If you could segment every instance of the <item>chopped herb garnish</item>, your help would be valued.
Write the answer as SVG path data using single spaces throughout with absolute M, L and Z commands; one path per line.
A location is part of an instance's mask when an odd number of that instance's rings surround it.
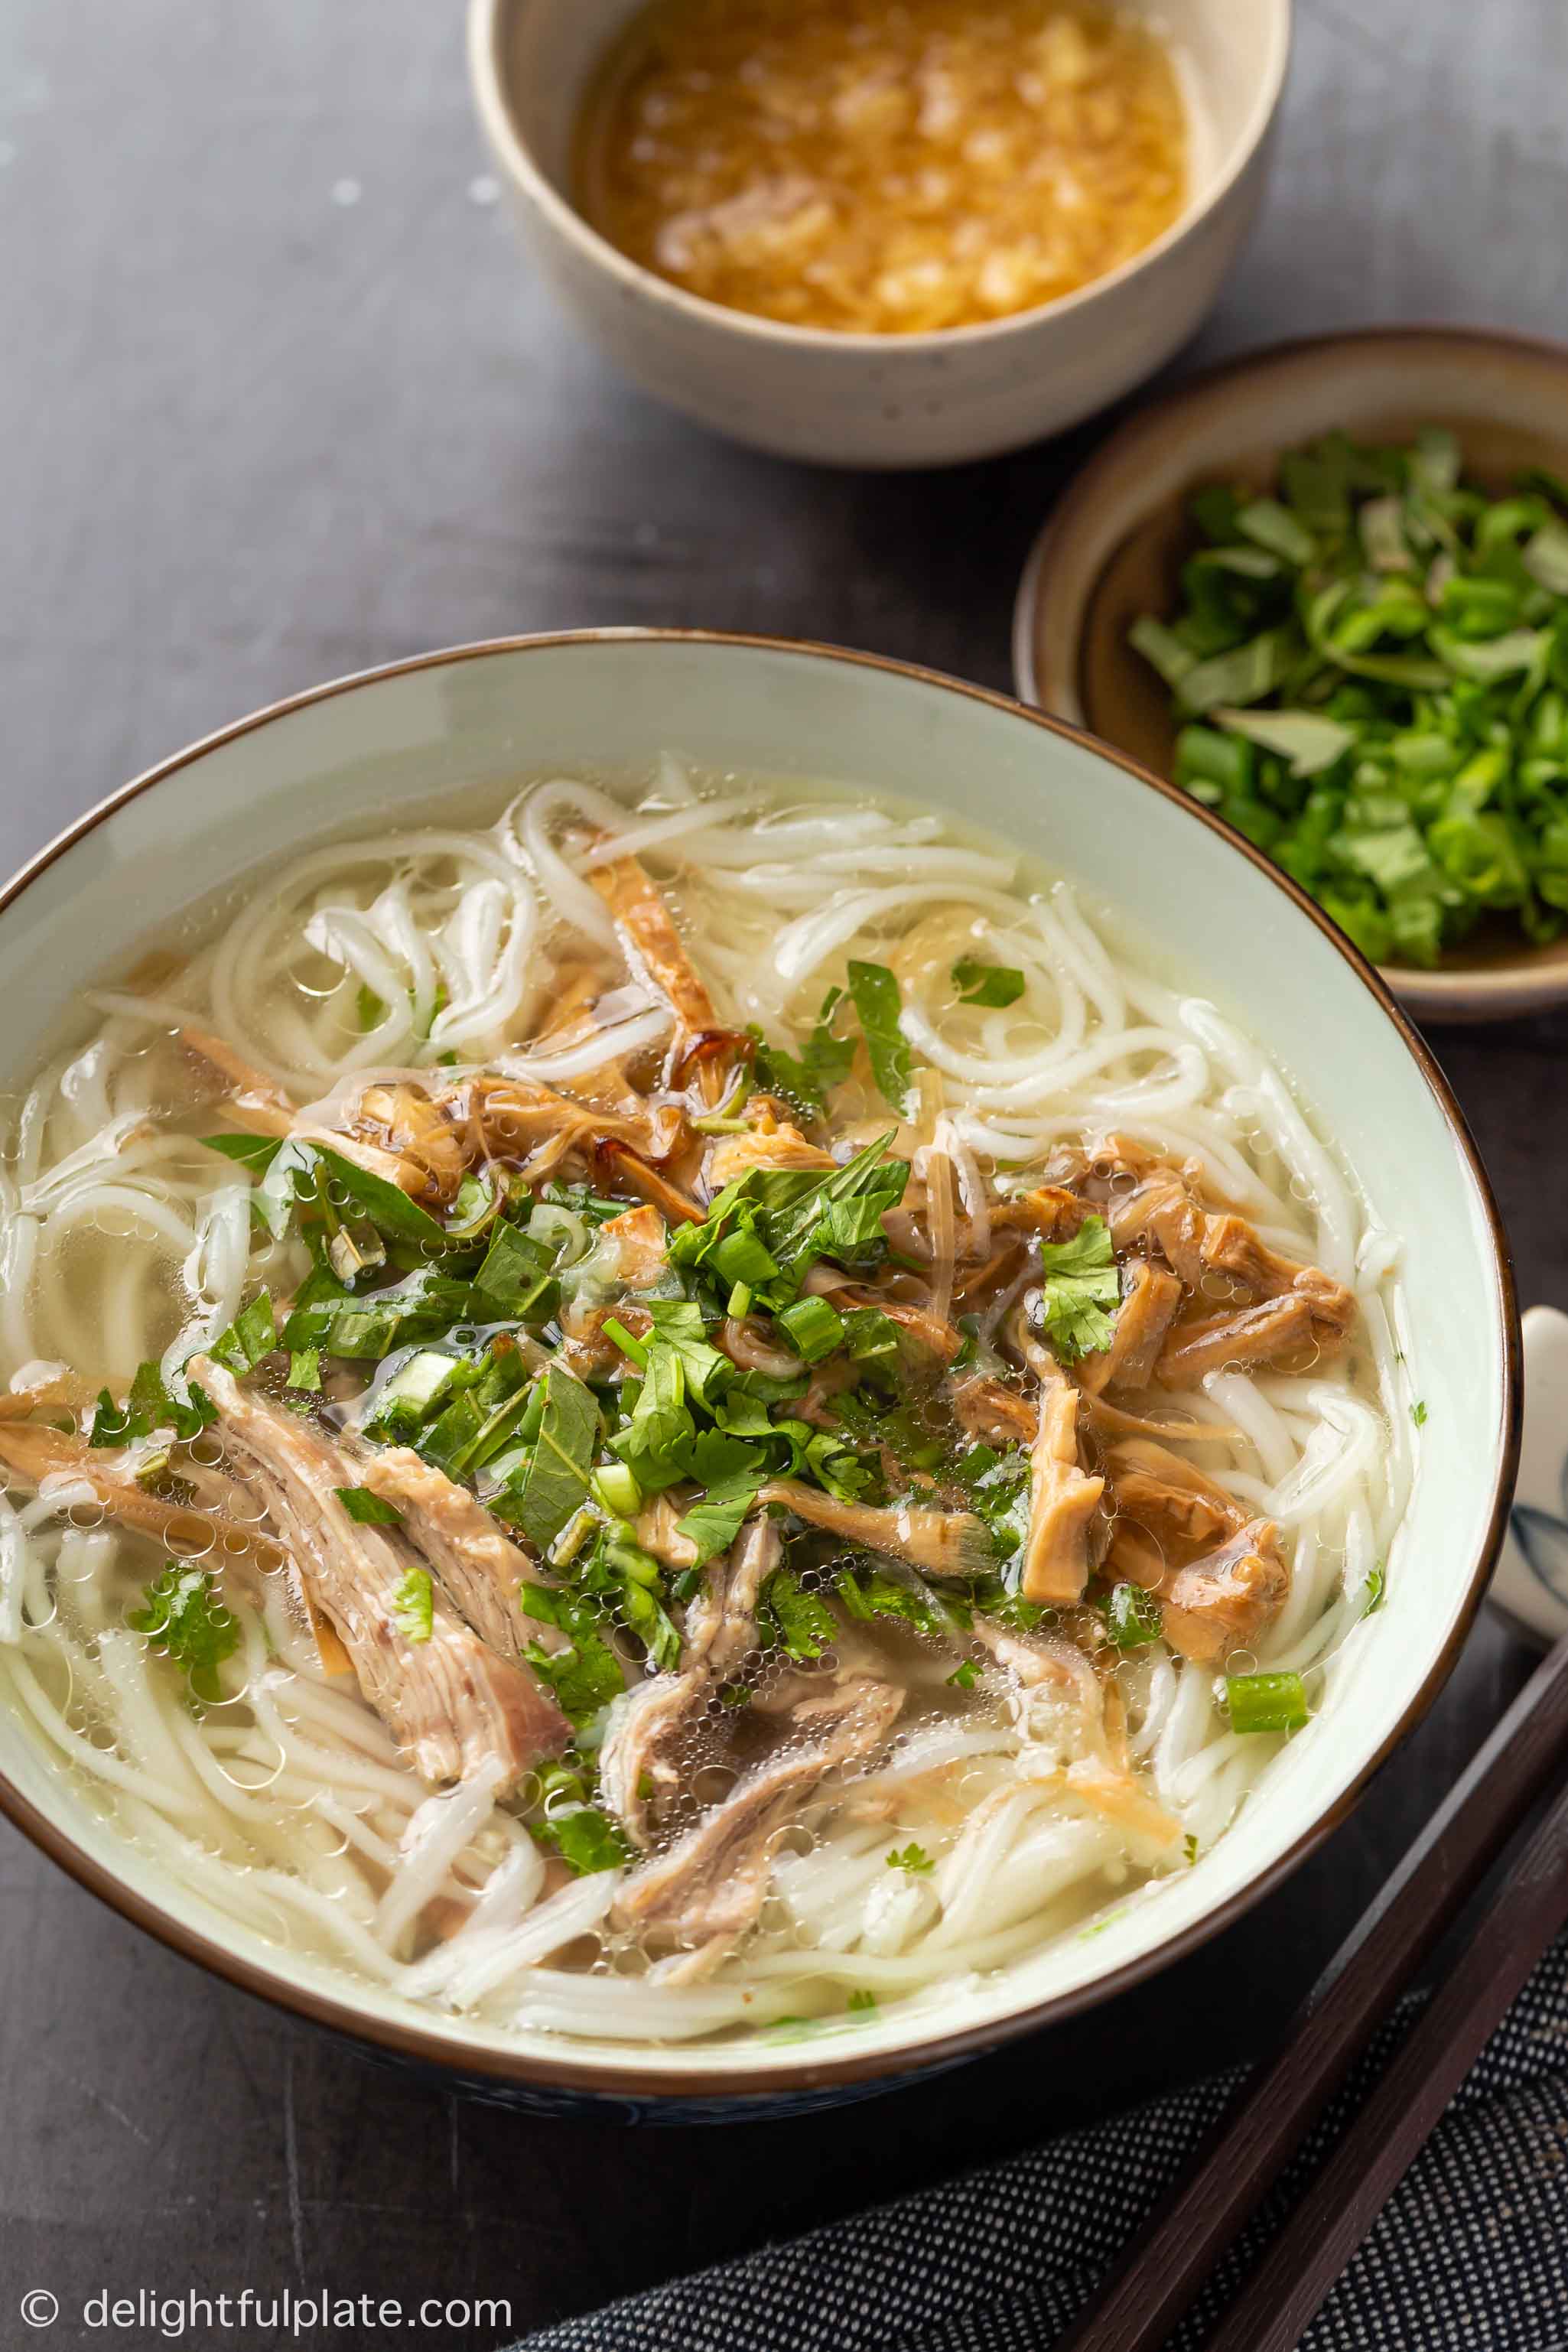
M 619 1828 L 606 1813 L 585 1804 L 559 1810 L 528 1823 L 535 1840 L 556 1850 L 576 1875 L 585 1875 L 621 1866 L 628 1857 L 628 1848 Z
M 262 1290 L 241 1312 L 228 1328 L 213 1342 L 208 1352 L 237 1375 L 244 1375 L 279 1345 L 272 1302 L 267 1290 Z
M 394 1623 L 407 1642 L 420 1645 L 431 1640 L 434 1624 L 434 1586 L 428 1570 L 411 1565 L 394 1596 L 391 1612 Z
M 1232 1730 L 1240 1733 L 1279 1733 L 1300 1727 L 1309 1722 L 1310 1713 L 1301 1675 L 1294 1673 L 1257 1673 L 1226 1676 L 1226 1696 Z
M 1108 1347 L 1112 1334 L 1111 1314 L 1120 1298 L 1120 1279 L 1108 1226 L 1100 1216 L 1089 1216 L 1070 1240 L 1039 1244 L 1045 1276 L 1038 1309 L 1044 1332 L 1058 1357 L 1067 1361 Z
M 1024 992 L 1026 982 L 1024 974 L 1018 969 L 994 965 L 971 957 L 959 960 L 952 968 L 952 980 L 961 992 L 960 1002 L 969 1005 L 1000 1009 L 1014 1003 Z
M 807 1364 L 814 1364 L 835 1353 L 846 1339 L 845 1320 L 824 1297 L 805 1297 L 780 1310 L 775 1320 L 780 1332 Z
M 402 1523 L 402 1513 L 395 1506 L 372 1490 L 362 1486 L 343 1486 L 333 1490 L 350 1518 L 359 1524 L 373 1525 L 397 1525 Z
M 850 1991 L 846 2005 L 847 2012 L 854 2014 L 875 2011 L 879 2006 L 876 1995 L 868 1989 L 862 1988 Z
M 1124 1581 L 1114 1586 L 1105 1604 L 1105 1619 L 1110 1638 L 1118 1649 L 1127 1651 L 1146 1645 L 1159 1638 L 1162 1629 L 1162 1618 L 1159 1605 L 1153 1595 L 1137 1584 Z
M 868 1050 L 875 1084 L 888 1104 L 901 1115 L 911 1081 L 910 1052 L 900 1028 L 901 1000 L 898 979 L 888 967 L 871 962 L 851 961 L 847 967 L 849 990 Z
M 290 1352 L 288 1385 L 290 1389 L 309 1392 L 319 1392 L 321 1388 L 320 1348 L 310 1348 Z
M 930 1873 L 934 1867 L 932 1859 L 918 1843 L 910 1843 L 904 1849 L 889 1851 L 885 1857 L 887 1865 L 913 1875 Z
M 217 1667 L 239 1647 L 239 1622 L 219 1597 L 216 1575 L 188 1564 L 169 1559 L 160 1576 L 144 1588 L 144 1607 L 128 1613 L 127 1622 L 183 1670 L 195 1697 L 213 1703 L 223 1697 Z
M 544 1552 L 587 1497 L 591 1469 L 600 1427 L 599 1410 L 591 1390 L 555 1363 L 541 1375 L 533 1391 L 540 1400 L 539 1425 L 525 1460 L 490 1505 L 521 1530 L 538 1551 Z
M 758 1612 L 759 1629 L 766 1639 L 782 1647 L 789 1657 L 802 1663 L 820 1657 L 837 1638 L 838 1628 L 831 1610 L 816 1593 L 805 1590 L 792 1570 L 781 1568 L 764 1580 Z
M 220 1153 L 257 1176 L 265 1175 L 284 1145 L 281 1138 L 244 1134 L 210 1136 L 201 1139 L 205 1147 Z
M 584 1724 L 622 1694 L 625 1685 L 621 1667 L 604 1631 L 606 1622 L 593 1596 L 526 1583 L 519 1587 L 519 1603 L 525 1615 L 555 1625 L 569 1637 L 569 1646 L 548 1651 L 540 1643 L 531 1643 L 524 1653 L 532 1670 L 551 1685 L 562 1709 L 574 1724 Z
M 1417 1401 L 1410 1406 L 1410 1415 L 1414 1425 L 1417 1428 L 1424 1426 L 1427 1419 L 1427 1408 L 1424 1401 Z
M 1199 1852 L 1199 1842 L 1195 1833 L 1188 1832 L 1184 1840 L 1184 1851 L 1185 1859 L 1189 1865 L 1196 1863 Z
M 1364 1596 L 1362 1615 L 1370 1615 L 1382 1608 L 1385 1596 L 1385 1571 L 1384 1563 L 1380 1561 L 1370 1572 L 1363 1589 Z
M 742 1475 L 710 1486 L 700 1502 L 689 1508 L 677 1523 L 677 1532 L 694 1545 L 697 1554 L 695 1565 L 700 1566 L 731 1546 L 754 1504 L 760 1476 Z
M 979 1678 L 979 1669 L 973 1660 L 965 1660 L 946 1678 L 949 1685 L 966 1690 L 973 1689 Z
M 1141 619 L 1131 641 L 1172 688 L 1178 715 L 1174 778 L 1278 860 L 1375 961 L 1432 965 L 1483 922 L 1503 923 L 1534 945 L 1562 935 L 1568 920 L 1568 528 L 1551 478 L 1532 469 L 1500 499 L 1464 480 L 1454 435 L 1431 427 L 1405 447 L 1360 447 L 1340 433 L 1282 460 L 1278 497 L 1253 498 L 1210 484 L 1190 504 L 1206 541 L 1182 568 L 1183 608 L 1172 622 Z

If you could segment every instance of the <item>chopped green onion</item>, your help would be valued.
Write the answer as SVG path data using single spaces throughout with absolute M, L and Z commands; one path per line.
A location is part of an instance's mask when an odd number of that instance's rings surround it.
M 842 1346 L 845 1337 L 845 1320 L 824 1297 L 809 1297 L 801 1298 L 781 1311 L 776 1318 L 777 1328 L 805 1362 L 812 1365 L 826 1359 Z
M 1227 1704 L 1232 1729 L 1238 1733 L 1279 1733 L 1299 1728 L 1310 1719 L 1302 1676 L 1294 1673 L 1255 1673 L 1226 1677 Z

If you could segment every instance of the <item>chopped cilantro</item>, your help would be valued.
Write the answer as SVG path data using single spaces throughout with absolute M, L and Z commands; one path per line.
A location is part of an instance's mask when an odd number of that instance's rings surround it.
M 979 1678 L 979 1669 L 973 1660 L 965 1660 L 946 1678 L 949 1685 L 966 1690 L 973 1688 Z
M 524 1582 L 519 1589 L 519 1604 L 526 1615 L 555 1625 L 569 1637 L 569 1647 L 547 1652 L 540 1643 L 531 1643 L 524 1654 L 534 1673 L 550 1685 L 563 1711 L 578 1726 L 590 1719 L 623 1693 L 625 1676 L 604 1630 L 605 1622 L 593 1596 Z
M 1427 1419 L 1427 1408 L 1424 1401 L 1417 1401 L 1410 1406 L 1410 1414 L 1413 1424 L 1417 1428 L 1424 1426 Z
M 1112 1320 L 1106 1309 L 1113 1309 L 1120 1300 L 1120 1280 L 1109 1230 L 1102 1217 L 1090 1216 L 1074 1236 L 1061 1243 L 1039 1244 L 1046 1276 L 1038 1307 L 1045 1333 L 1058 1356 L 1066 1362 L 1106 1348 L 1111 1339 Z
M 917 1843 L 911 1843 L 903 1849 L 889 1851 L 885 1857 L 886 1864 L 912 1875 L 930 1873 L 934 1867 L 932 1858 Z
M 127 1622 L 183 1670 L 195 1697 L 215 1702 L 223 1696 L 216 1668 L 238 1648 L 239 1622 L 219 1597 L 216 1576 L 211 1572 L 171 1559 L 158 1578 L 144 1587 L 144 1607 L 128 1613 Z
M 620 1829 L 606 1813 L 585 1804 L 559 1810 L 528 1824 L 535 1839 L 557 1851 L 575 1874 L 585 1875 L 621 1866 L 628 1857 L 628 1848 Z

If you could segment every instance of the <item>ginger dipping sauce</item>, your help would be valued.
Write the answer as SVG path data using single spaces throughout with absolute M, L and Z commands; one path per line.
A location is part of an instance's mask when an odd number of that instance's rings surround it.
M 1144 21 L 1095 0 L 652 0 L 611 46 L 592 84 L 578 130 L 577 196 L 585 219 L 627 257 L 698 297 L 802 328 L 895 335 L 980 325 L 1068 295 L 1139 254 L 1177 218 L 1187 187 L 1187 119 L 1170 53 Z

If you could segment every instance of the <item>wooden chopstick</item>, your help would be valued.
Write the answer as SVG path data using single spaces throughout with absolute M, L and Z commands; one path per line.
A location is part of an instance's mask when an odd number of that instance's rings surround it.
M 1568 1794 L 1564 1790 L 1526 1843 L 1458 1964 L 1438 1989 L 1229 2311 L 1205 2342 L 1205 2352 L 1290 2352 L 1547 1948 L 1568 1918 Z
M 1056 2352 L 1158 2352 L 1211 2271 L 1255 2210 L 1397 2000 L 1568 1758 L 1568 1638 L 1564 1636 L 1532 1676 L 1295 2013 L 1278 2052 L 1244 2081 L 1177 2188 L 1163 2201 Z M 1552 1930 L 1532 1942 L 1549 1905 L 1532 1900 L 1534 1839 L 1487 1923 L 1490 1966 L 1500 1967 L 1493 1936 L 1533 1963 Z M 1445 2090 L 1384 2187 L 1364 2209 L 1363 2231 L 1441 2109 Z M 1346 2219 L 1333 2242 L 1352 2231 L 1307 2310 L 1314 2308 L 1361 2234 Z M 1294 2336 L 1224 2337 L 1225 2351 L 1295 2342 Z M 1446 1999 L 1436 2014 L 1441 2036 L 1454 2014 Z M 1300 2292 L 1309 2292 L 1321 2266 L 1310 2263 Z M 1432 2040 L 1426 2040 L 1426 2063 L 1437 2062 Z M 1465 2036 L 1447 2034 L 1457 2052 Z

